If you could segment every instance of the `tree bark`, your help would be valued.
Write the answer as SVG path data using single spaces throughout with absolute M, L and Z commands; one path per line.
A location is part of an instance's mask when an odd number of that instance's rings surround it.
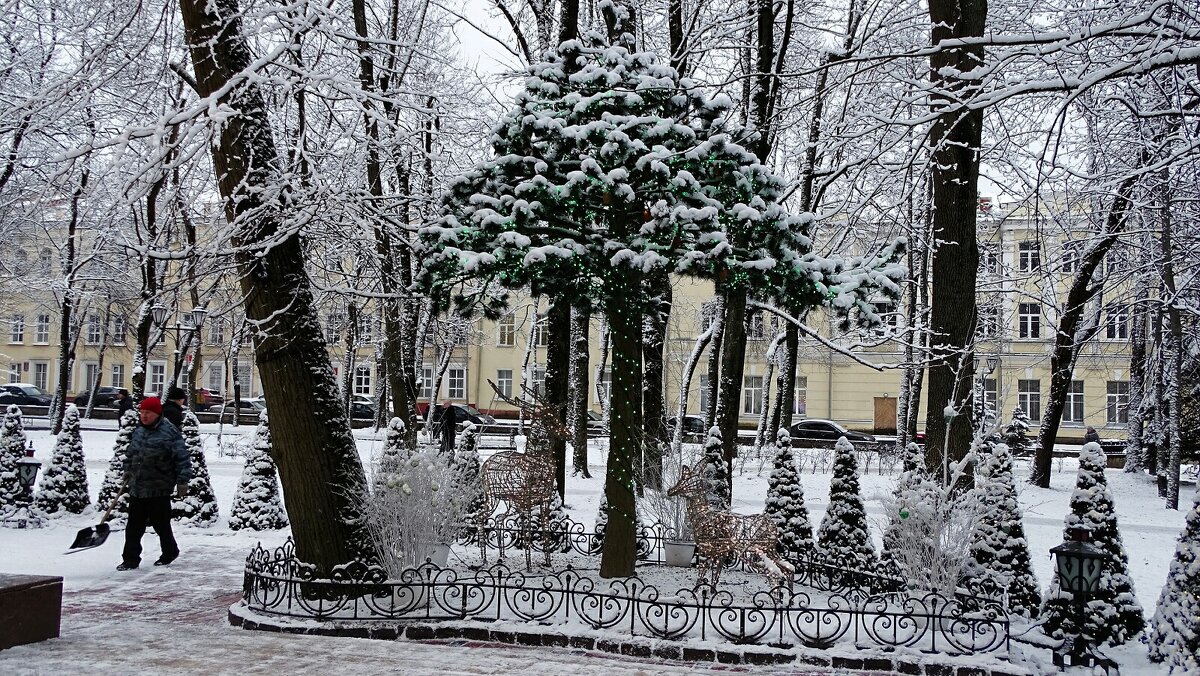
M 550 306 L 543 330 L 548 332 L 546 369 L 545 374 L 545 397 L 553 406 L 560 407 L 555 414 L 564 427 L 566 422 L 566 409 L 569 404 L 569 393 L 571 301 L 559 294 Z M 555 462 L 556 483 L 560 498 L 565 498 L 566 464 L 566 440 L 552 435 L 550 441 L 550 450 Z
M 656 489 L 661 488 L 663 468 L 663 450 L 667 441 L 665 421 L 664 353 L 666 332 L 671 310 L 672 292 L 668 275 L 664 272 L 656 274 L 646 281 L 647 293 L 652 303 L 652 308 L 646 315 L 642 345 L 643 359 L 643 382 L 642 399 L 644 422 L 644 461 L 642 478 L 644 485 Z
M 1166 353 L 1167 392 L 1169 436 L 1170 440 L 1166 458 L 1166 508 L 1173 510 L 1179 510 L 1180 477 L 1183 433 L 1180 422 L 1183 415 L 1182 391 L 1183 355 L 1186 348 L 1183 337 L 1182 313 L 1178 305 L 1178 296 L 1174 269 L 1173 220 L 1171 212 L 1172 197 L 1170 189 L 1170 173 L 1167 168 L 1159 172 L 1160 180 L 1157 190 L 1159 203 L 1162 279 L 1167 301 L 1165 308 L 1170 348 Z
M 75 279 L 76 275 L 76 238 L 79 220 L 79 204 L 87 187 L 90 172 L 85 168 L 81 173 L 79 185 L 73 193 L 71 200 L 71 210 L 62 259 L 62 268 L 65 274 L 63 296 L 61 306 L 59 328 L 59 362 L 58 377 L 51 409 L 52 423 L 52 434 L 58 435 L 62 430 L 62 422 L 64 417 L 72 367 L 75 359 L 75 343 L 71 338 L 71 325 L 73 320 L 76 301 Z
M 746 345 L 745 323 L 747 318 L 746 311 L 746 292 L 734 290 L 728 294 L 725 301 L 725 315 L 720 368 L 720 383 L 716 390 L 717 405 L 716 424 L 721 434 L 723 456 L 728 468 L 732 468 L 737 449 L 737 437 L 739 418 L 739 411 Z M 732 496 L 732 470 L 726 478 L 730 496 Z
M 211 150 L 228 221 L 236 227 L 234 240 L 247 320 L 255 323 L 255 354 L 265 395 L 272 405 L 273 457 L 278 467 L 298 557 L 315 565 L 325 575 L 336 565 L 358 558 L 377 559 L 357 501 L 365 488 L 365 477 L 346 416 L 336 397 L 336 387 L 304 263 L 300 236 L 282 230 L 281 216 L 267 196 L 275 186 L 277 153 L 262 95 L 254 79 L 244 80 L 223 92 L 234 79 L 252 71 L 252 58 L 240 24 L 241 11 L 236 0 L 181 0 L 180 9 L 200 96 L 215 96 L 234 113 L 224 118 Z
M 970 448 L 973 434 L 970 414 L 974 375 L 972 356 L 973 335 L 976 324 L 976 280 L 978 256 L 976 229 L 977 190 L 983 110 L 966 108 L 958 102 L 969 100 L 980 84 L 967 75 L 983 66 L 983 47 L 941 48 L 930 57 L 932 111 L 937 115 L 930 130 L 933 200 L 933 235 L 939 243 L 932 256 L 931 361 L 928 376 L 928 409 L 926 420 L 926 461 L 930 472 L 945 482 L 953 475 L 949 463 L 964 460 Z M 936 47 L 940 41 L 983 36 L 987 12 L 987 0 L 930 0 L 931 40 Z M 969 466 L 963 468 L 966 481 L 973 475 Z
M 1130 473 L 1141 473 L 1144 469 L 1145 463 L 1143 457 L 1143 422 L 1147 368 L 1146 333 L 1146 323 L 1149 300 L 1144 291 L 1150 285 L 1146 276 L 1141 276 L 1138 286 L 1144 290 L 1139 293 L 1132 309 L 1132 318 L 1130 336 L 1130 362 L 1129 415 L 1127 427 L 1126 462 L 1124 470 Z
M 571 319 L 571 334 L 572 338 L 571 355 L 571 415 L 573 438 L 573 473 L 584 478 L 591 478 L 588 466 L 588 445 L 589 357 L 588 339 L 590 323 L 590 311 L 582 306 L 573 309 Z

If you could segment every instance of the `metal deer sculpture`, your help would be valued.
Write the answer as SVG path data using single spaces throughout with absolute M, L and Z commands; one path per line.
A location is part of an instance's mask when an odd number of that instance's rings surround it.
M 569 439 L 572 433 L 558 416 L 566 405 L 554 405 L 526 390 L 534 403 L 515 400 L 501 392 L 494 382 L 489 383 L 500 399 L 511 405 L 521 408 L 532 421 L 524 452 L 506 451 L 495 454 L 482 464 L 480 472 L 483 485 L 484 505 L 479 524 L 481 552 L 486 562 L 486 540 L 483 533 L 484 523 L 502 501 L 506 504 L 505 517 L 513 509 L 522 516 L 523 530 L 527 530 L 534 509 L 539 508 L 545 544 L 545 565 L 550 564 L 549 520 L 555 489 L 556 464 L 550 449 L 552 438 Z M 526 546 L 526 569 L 531 567 L 531 546 Z
M 790 589 L 794 566 L 782 559 L 777 552 L 778 531 L 775 525 L 765 514 L 743 515 L 715 509 L 708 503 L 705 482 L 701 472 L 684 466 L 681 471 L 681 478 L 668 492 L 669 497 L 683 496 L 687 502 L 687 513 L 695 536 L 698 554 L 702 557 L 700 579 L 704 581 L 711 574 L 711 584 L 717 587 L 723 562 L 731 556 L 737 556 L 748 562 L 752 554 L 756 555 L 768 577 L 778 582 L 786 582 Z

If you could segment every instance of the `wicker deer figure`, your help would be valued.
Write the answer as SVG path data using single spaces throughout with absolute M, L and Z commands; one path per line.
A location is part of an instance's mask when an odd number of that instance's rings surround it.
M 484 505 L 479 524 L 481 553 L 486 562 L 486 541 L 482 532 L 484 523 L 502 501 L 506 504 L 505 517 L 512 509 L 520 513 L 524 524 L 528 524 L 534 509 L 539 508 L 545 537 L 545 564 L 549 566 L 550 561 L 548 525 L 555 487 L 555 461 L 550 452 L 551 438 L 565 439 L 570 437 L 570 431 L 561 421 L 559 415 L 564 406 L 556 406 L 527 391 L 534 403 L 515 400 L 503 394 L 493 381 L 488 382 L 503 401 L 523 409 L 532 421 L 525 452 L 506 451 L 495 454 L 482 464 L 480 472 L 483 487 Z M 526 567 L 531 568 L 531 547 L 526 547 Z
M 784 582 L 790 587 L 794 566 L 782 559 L 777 552 L 778 533 L 775 524 L 765 515 L 742 515 L 712 508 L 707 499 L 705 483 L 701 471 L 683 466 L 679 481 L 668 492 L 669 497 L 683 496 L 687 502 L 687 513 L 695 536 L 698 554 L 702 557 L 700 580 L 708 578 L 711 571 L 711 584 L 717 587 L 723 562 L 732 555 L 740 556 L 743 561 L 751 561 L 751 555 L 756 555 L 768 577 L 777 583 Z

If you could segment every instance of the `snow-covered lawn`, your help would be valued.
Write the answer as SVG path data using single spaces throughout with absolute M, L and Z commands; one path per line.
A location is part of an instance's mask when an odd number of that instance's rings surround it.
M 380 642 L 343 638 L 295 637 L 229 628 L 224 610 L 240 596 L 242 560 L 253 545 L 276 546 L 285 540 L 287 532 L 232 532 L 225 524 L 242 469 L 242 458 L 221 453 L 244 444 L 254 427 L 221 428 L 203 425 L 206 456 L 221 514 L 220 526 L 209 529 L 176 527 L 182 557 L 168 568 L 144 567 L 136 572 L 118 573 L 122 533 L 115 533 L 103 547 L 66 555 L 76 531 L 98 520 L 96 505 L 83 515 L 60 519 L 44 530 L 0 529 L 0 572 L 59 575 L 66 579 L 62 639 L 0 652 L 0 673 L 48 673 L 86 669 L 88 673 L 281 673 L 319 670 L 325 673 L 363 673 L 400 668 L 406 673 L 525 673 L 529 674 L 696 673 L 723 669 L 524 648 L 473 647 Z M 1150 478 L 1107 471 L 1138 597 L 1148 616 L 1153 613 L 1185 514 L 1164 509 Z M 1050 489 L 1038 489 L 1025 483 L 1029 465 L 1018 463 L 1017 474 L 1026 530 L 1039 582 L 1044 590 L 1051 576 L 1050 547 L 1062 542 L 1062 526 L 1075 476 L 1075 460 L 1056 461 Z M 603 442 L 593 442 L 591 479 L 569 478 L 566 506 L 574 519 L 590 525 L 595 518 L 603 485 Z M 112 453 L 116 427 L 85 420 L 84 445 L 91 496 L 94 501 Z M 757 474 L 751 461 L 743 473 L 734 473 L 734 509 L 744 512 L 762 511 L 769 469 Z M 861 480 L 877 546 L 884 509 L 879 498 L 890 492 L 894 476 L 880 476 L 876 467 Z M 802 474 L 806 501 L 816 528 L 829 500 L 829 474 Z M 1120 661 L 1124 674 L 1158 674 L 1163 670 L 1146 662 L 1144 645 L 1133 643 L 1106 652 Z M 383 445 L 383 431 L 359 430 L 354 433 L 364 462 Z M 47 430 L 29 431 L 39 458 L 47 464 L 54 440 Z M 147 563 L 158 555 L 156 538 L 150 532 L 144 540 Z M 1035 650 L 1036 660 L 1049 665 L 1049 653 Z M 797 673 L 794 666 L 780 672 Z

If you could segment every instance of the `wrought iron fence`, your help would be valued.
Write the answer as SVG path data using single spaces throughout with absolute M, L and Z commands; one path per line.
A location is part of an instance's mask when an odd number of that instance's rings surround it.
M 799 584 L 830 582 L 830 577 L 798 575 L 792 589 L 781 586 L 742 599 L 706 583 L 668 593 L 635 577 L 609 580 L 596 579 L 571 568 L 545 574 L 529 574 L 497 564 L 475 571 L 440 568 L 430 563 L 404 571 L 392 580 L 383 568 L 356 562 L 336 567 L 329 578 L 318 578 L 314 567 L 297 560 L 291 541 L 271 552 L 257 546 L 247 559 L 242 600 L 248 608 L 261 614 L 322 620 L 381 621 L 509 620 L 583 627 L 667 640 L 718 640 L 741 644 L 824 647 L 840 642 L 891 649 L 904 647 L 953 655 L 1008 650 L 1010 624 L 1002 602 L 977 596 L 948 598 L 931 593 L 914 595 L 898 591 L 877 591 L 852 584 L 853 578 L 836 578 L 841 588 L 813 594 L 795 590 Z

